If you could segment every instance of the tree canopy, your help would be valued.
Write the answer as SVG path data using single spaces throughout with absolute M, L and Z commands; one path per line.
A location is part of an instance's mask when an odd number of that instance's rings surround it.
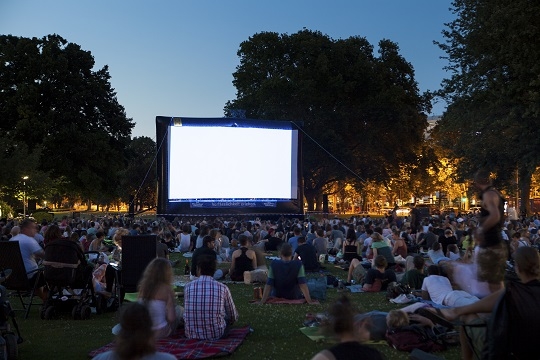
M 538 126 L 540 113 L 540 28 L 540 2 L 523 0 L 454 0 L 453 11 L 457 16 L 455 20 L 447 24 L 447 29 L 443 31 L 445 42 L 437 44 L 446 52 L 449 64 L 446 68 L 451 74 L 450 78 L 444 80 L 439 95 L 445 98 L 450 104 L 434 134 L 438 141 L 460 159 L 460 171 L 463 176 L 470 176 L 478 167 L 487 167 L 497 173 L 499 182 L 509 184 L 515 177 L 515 170 L 519 174 L 522 196 L 522 212 L 528 204 L 529 188 L 532 174 L 540 162 L 540 130 Z
M 18 165 L 10 169 L 13 173 L 0 177 L 3 186 L 13 189 L 17 187 L 23 174 L 28 175 L 37 195 L 40 184 L 62 183 L 63 191 L 96 201 L 110 199 L 116 196 L 119 182 L 118 171 L 126 166 L 125 150 L 130 141 L 131 131 L 134 125 L 132 119 L 127 118 L 123 107 L 118 103 L 115 92 L 110 83 L 110 77 L 107 66 L 94 70 L 95 62 L 91 53 L 57 35 L 50 35 L 39 39 L 1 35 L 0 40 L 0 145 L 0 158 L 21 159 Z
M 399 46 L 388 39 L 379 41 L 378 57 L 374 53 L 374 48 L 365 38 L 357 36 L 335 40 L 317 31 L 303 30 L 291 35 L 266 32 L 256 34 L 240 44 L 239 54 L 240 64 L 233 75 L 233 83 L 237 90 L 236 99 L 229 101 L 224 108 L 228 116 L 240 110 L 249 118 L 289 120 L 301 123 L 306 134 L 303 144 L 303 173 L 305 194 L 310 208 L 333 181 L 349 179 L 360 184 L 372 180 L 385 182 L 400 175 L 403 165 L 417 162 L 417 158 L 421 151 L 424 131 L 427 125 L 425 113 L 430 111 L 430 95 L 419 93 L 412 66 L 399 53 Z

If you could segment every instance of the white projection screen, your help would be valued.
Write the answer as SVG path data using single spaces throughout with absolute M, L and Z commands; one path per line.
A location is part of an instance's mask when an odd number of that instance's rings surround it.
M 227 215 L 232 214 L 271 215 L 302 215 L 301 159 L 301 138 L 299 130 L 293 122 L 283 121 L 243 119 L 229 118 L 190 118 L 157 116 L 156 123 L 158 154 L 158 214 L 165 216 L 192 215 Z

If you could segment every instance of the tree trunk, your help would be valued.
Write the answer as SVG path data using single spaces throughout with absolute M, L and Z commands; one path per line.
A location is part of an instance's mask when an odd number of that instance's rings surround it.
M 87 211 L 91 211 L 91 208 L 92 204 L 90 199 L 88 199 L 87 202 Z
M 531 213 L 530 198 L 530 191 L 532 175 L 532 171 L 527 168 L 519 168 L 519 187 L 521 195 L 520 214 L 525 214 L 527 217 Z

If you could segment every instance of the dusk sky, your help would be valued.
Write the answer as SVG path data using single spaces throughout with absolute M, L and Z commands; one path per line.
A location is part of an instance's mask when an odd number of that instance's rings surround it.
M 56 0 L 0 0 L 0 34 L 38 38 L 55 33 L 93 54 L 97 69 L 108 64 L 113 88 L 117 93 L 119 103 L 125 107 L 127 114 L 136 124 L 131 135 L 155 138 L 155 116 L 204 117 L 222 117 L 225 103 L 235 98 L 236 90 L 232 84 L 232 74 L 240 63 L 237 54 L 240 43 L 256 33 L 266 31 L 293 34 L 304 28 L 321 32 L 334 39 L 343 39 L 352 36 L 366 37 L 377 52 L 380 39 L 388 39 L 399 44 L 401 55 L 413 65 L 420 90 L 437 90 L 442 80 L 451 76 L 442 69 L 448 63 L 439 57 L 445 55 L 432 41 L 443 41 L 441 32 L 454 17 L 450 10 L 451 0 L 388 0 L 284 1 L 230 0 L 164 1 Z M 445 103 L 435 103 L 431 115 L 441 115 L 445 109 Z

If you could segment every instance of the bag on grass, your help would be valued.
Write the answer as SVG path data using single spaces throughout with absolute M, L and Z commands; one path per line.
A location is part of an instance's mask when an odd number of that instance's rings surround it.
M 419 325 L 412 325 L 393 329 L 388 329 L 386 333 L 386 339 L 389 345 L 396 349 L 396 350 L 410 352 L 415 349 L 419 349 L 428 352 L 436 352 L 445 350 L 446 346 L 442 341 L 438 340 L 434 334 L 429 332 L 430 330 L 423 326 Z
M 391 300 L 397 298 L 398 296 L 402 294 L 407 295 L 411 293 L 411 290 L 409 285 L 405 285 L 401 283 L 397 282 L 392 282 L 387 285 L 386 300 Z
M 318 277 L 307 278 L 307 284 L 311 299 L 316 299 L 323 302 L 326 298 L 327 282 L 327 276 L 320 276 Z

